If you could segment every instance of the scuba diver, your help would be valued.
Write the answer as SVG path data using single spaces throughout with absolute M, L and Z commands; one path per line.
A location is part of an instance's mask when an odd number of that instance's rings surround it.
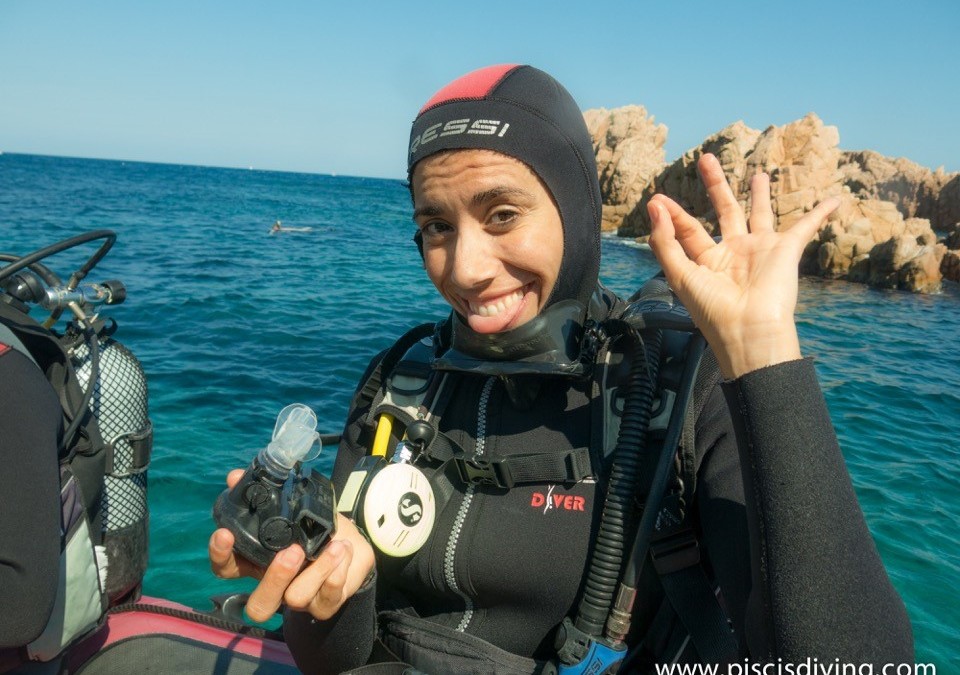
M 98 230 L 74 237 L 22 256 L 0 253 L 0 260 L 10 263 L 0 268 L 0 462 L 0 590 L 0 672 L 59 672 L 68 651 L 102 625 L 107 608 L 138 599 L 147 561 L 146 470 L 152 445 L 152 427 L 148 418 L 145 376 L 137 358 L 111 337 L 117 325 L 98 316 L 96 307 L 123 302 L 126 294 L 121 282 L 80 283 L 110 249 L 117 236 L 109 230 Z M 65 283 L 42 261 L 55 254 L 98 240 L 101 245 Z M 52 328 L 66 309 L 74 316 L 62 333 Z M 32 306 L 41 306 L 50 313 L 42 324 L 29 314 Z
M 4 588 L 3 609 L 0 613 L 0 672 L 5 651 L 30 643 L 40 635 L 52 611 L 57 589 L 60 548 L 60 486 L 57 457 L 63 430 L 60 403 L 53 388 L 25 350 L 12 347 L 16 337 L 0 322 L 0 389 L 0 460 L 4 468 L 2 474 L 3 515 L 0 519 L 0 588 Z
M 280 551 L 265 568 L 235 554 L 232 532 L 218 528 L 210 539 L 211 567 L 221 577 L 252 576 L 260 580 L 246 607 L 251 619 L 265 620 L 284 604 L 284 636 L 301 670 L 312 673 L 381 672 L 476 673 L 651 672 L 658 663 L 794 661 L 913 662 L 912 634 L 905 609 L 886 574 L 855 497 L 810 359 L 802 358 L 794 320 L 799 256 L 838 202 L 826 200 L 786 232 L 777 232 L 766 175 L 753 178 L 750 217 L 745 216 L 713 155 L 703 155 L 698 166 L 724 236 L 718 243 L 682 207 L 662 194 L 650 201 L 651 245 L 665 272 L 627 302 L 599 284 L 601 198 L 591 139 L 575 100 L 553 77 L 530 66 L 500 65 L 474 71 L 445 86 L 422 107 L 413 124 L 407 161 L 418 249 L 430 279 L 453 310 L 444 321 L 415 329 L 373 360 L 354 393 L 332 475 L 340 510 L 331 542 L 311 561 L 297 544 Z

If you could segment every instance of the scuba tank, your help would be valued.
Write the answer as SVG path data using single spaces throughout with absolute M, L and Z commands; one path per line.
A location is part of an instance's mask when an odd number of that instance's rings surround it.
M 120 304 L 127 296 L 122 282 L 80 283 L 113 246 L 117 235 L 109 230 L 97 230 L 73 237 L 22 256 L 0 252 L 0 260 L 11 263 L 0 269 L 0 299 L 7 307 L 11 320 L 57 390 L 64 409 L 64 432 L 59 461 L 78 476 L 105 595 L 111 605 L 137 597 L 147 564 L 148 511 L 146 497 L 147 473 L 152 445 L 152 427 L 148 414 L 146 378 L 141 364 L 127 348 L 112 338 L 117 324 L 102 320 L 96 312 L 101 305 Z M 65 283 L 42 260 L 67 250 L 96 240 L 103 243 Z M 74 316 L 60 335 L 53 327 L 66 309 Z M 37 305 L 51 313 L 41 325 L 28 314 Z M 52 359 L 58 363 L 52 371 L 45 362 Z M 58 382 L 51 379 L 57 372 Z
M 109 563 L 105 590 L 112 603 L 139 588 L 147 568 L 148 519 L 147 491 L 147 470 L 152 442 L 152 427 L 148 414 L 148 396 L 145 373 L 138 359 L 123 345 L 105 334 L 103 329 L 99 342 L 99 364 L 90 405 L 99 425 L 107 453 L 107 461 L 102 502 L 103 542 Z M 81 387 L 89 388 L 93 369 L 90 347 L 83 341 L 69 350 Z

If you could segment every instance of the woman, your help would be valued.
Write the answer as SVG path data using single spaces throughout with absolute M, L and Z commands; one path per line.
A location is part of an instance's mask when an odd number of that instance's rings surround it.
M 351 521 L 341 515 L 334 543 L 306 567 L 302 549 L 290 547 L 264 571 L 233 555 L 230 532 L 218 529 L 209 545 L 213 569 L 221 576 L 251 575 L 262 579 L 246 608 L 252 619 L 264 619 L 286 603 L 285 635 L 299 665 L 307 672 L 341 672 L 376 658 L 382 645 L 424 672 L 538 672 L 557 657 L 554 637 L 565 618 L 577 612 L 607 493 L 611 465 L 596 431 L 612 395 L 610 379 L 598 378 L 597 331 L 624 312 L 625 303 L 598 284 L 600 195 L 591 141 L 575 101 L 552 77 L 529 66 L 493 66 L 468 74 L 439 91 L 421 110 L 413 125 L 408 163 L 418 244 L 428 276 L 454 310 L 433 337 L 432 390 L 421 415 L 459 458 L 456 472 L 432 455 L 415 460 L 438 492 L 436 520 L 423 547 L 400 555 L 381 542 L 372 545 Z M 719 218 L 723 240 L 717 244 L 683 208 L 662 195 L 651 200 L 652 246 L 669 281 L 711 346 L 726 382 L 709 390 L 696 421 L 694 510 L 705 573 L 719 589 L 735 645 L 724 660 L 777 660 L 910 661 L 913 646 L 906 614 L 883 569 L 852 490 L 810 361 L 801 358 L 794 320 L 799 254 L 838 203 L 823 202 L 787 232 L 776 232 L 766 176 L 754 178 L 749 221 L 734 197 L 715 158 L 703 156 L 700 172 Z M 628 638 L 632 670 L 655 662 L 703 660 L 666 602 L 655 572 L 648 567 Z M 339 495 L 368 448 L 378 402 L 362 395 L 364 376 L 351 409 L 333 474 Z M 536 481 L 473 480 L 493 464 L 532 457 L 544 464 L 559 455 L 567 467 L 588 456 L 588 469 L 563 475 L 555 463 Z

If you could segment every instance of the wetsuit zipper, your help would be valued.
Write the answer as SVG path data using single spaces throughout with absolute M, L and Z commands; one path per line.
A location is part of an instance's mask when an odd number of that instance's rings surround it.
M 460 589 L 456 579 L 455 571 L 456 549 L 463 526 L 475 492 L 475 485 L 471 484 L 466 487 L 463 499 L 451 530 L 444 557 L 444 573 L 447 584 L 455 593 L 463 599 L 465 606 L 464 613 L 456 629 L 459 632 L 464 632 L 471 621 L 474 611 L 474 607 L 472 599 Z M 479 398 L 476 443 L 474 459 L 482 457 L 485 448 L 486 432 L 487 408 L 492 387 L 495 380 L 492 376 L 485 383 Z

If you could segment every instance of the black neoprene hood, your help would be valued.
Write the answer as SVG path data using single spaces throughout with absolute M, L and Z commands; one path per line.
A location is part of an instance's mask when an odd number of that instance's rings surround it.
M 527 65 L 494 65 L 474 71 L 455 80 L 436 93 L 422 108 L 412 126 L 408 159 L 408 176 L 411 180 L 414 167 L 421 159 L 441 151 L 461 149 L 489 149 L 522 161 L 536 173 L 548 188 L 559 210 L 563 227 L 563 255 L 557 281 L 544 309 L 562 300 L 575 300 L 586 310 L 597 284 L 599 269 L 601 200 L 593 146 L 580 109 L 568 91 L 547 73 Z

